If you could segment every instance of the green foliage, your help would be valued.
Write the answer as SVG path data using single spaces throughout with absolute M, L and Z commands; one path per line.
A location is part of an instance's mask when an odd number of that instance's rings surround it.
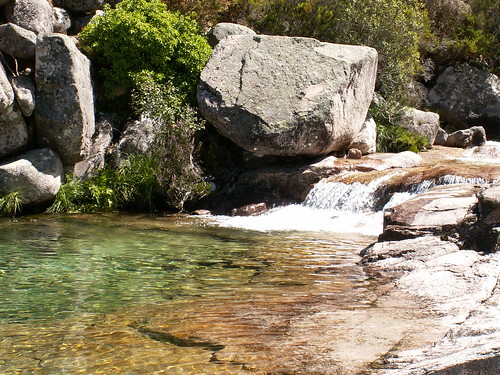
M 398 125 L 400 123 L 402 115 L 402 107 L 396 102 L 381 100 L 376 104 L 372 103 L 370 111 L 377 125 L 377 152 L 393 152 L 412 151 L 417 153 L 425 148 L 428 144 L 427 139 L 421 135 L 412 132 Z
M 0 215 L 5 216 L 11 216 L 15 217 L 19 213 L 20 213 L 24 202 L 23 201 L 19 192 L 12 192 L 2 196 L 0 196 Z
M 94 177 L 87 181 L 68 176 L 55 198 L 53 203 L 46 212 L 57 213 L 65 212 L 67 213 L 109 211 L 121 209 L 141 209 L 148 208 L 151 212 L 154 208 L 153 198 L 156 185 L 154 164 L 150 159 L 144 156 L 131 155 L 118 169 L 105 168 Z
M 372 46 L 379 51 L 379 65 L 378 88 L 387 97 L 398 97 L 404 84 L 419 70 L 420 64 L 419 42 L 429 34 L 429 25 L 427 14 L 419 0 L 340 0 L 336 1 L 320 0 L 273 0 L 271 1 L 259 1 L 260 13 L 262 17 L 251 20 L 253 27 L 264 33 L 313 37 L 326 42 Z
M 194 163 L 195 139 L 196 133 L 204 128 L 204 122 L 199 118 L 194 110 L 184 103 L 183 96 L 176 87 L 170 84 L 163 85 L 150 81 L 134 93 L 133 98 L 138 113 L 142 113 L 157 123 L 160 130 L 153 152 L 156 163 L 156 176 L 160 195 L 171 206 L 181 211 L 187 201 L 203 198 L 209 191 L 209 185 L 204 181 L 200 168 Z
M 108 95 L 112 96 L 115 84 L 130 89 L 140 88 L 143 76 L 153 77 L 156 82 L 172 82 L 184 92 L 193 94 L 201 71 L 210 55 L 211 50 L 205 38 L 201 36 L 199 26 L 191 18 L 168 11 L 167 7 L 159 0 L 123 0 L 113 8 L 107 5 L 102 16 L 94 17 L 90 24 L 79 34 L 82 49 L 100 64 Z

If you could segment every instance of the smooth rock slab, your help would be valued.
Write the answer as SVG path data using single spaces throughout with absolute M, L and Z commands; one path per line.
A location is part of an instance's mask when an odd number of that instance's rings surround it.
M 439 186 L 435 187 L 395 207 L 386 210 L 384 218 L 384 232 L 380 235 L 380 240 L 397 240 L 418 237 L 431 234 L 443 237 L 462 245 L 471 240 L 475 240 L 473 228 L 477 221 L 477 217 L 473 211 L 478 202 L 477 194 L 482 190 L 478 186 L 467 184 Z
M 44 34 L 37 43 L 36 67 L 35 81 L 36 85 L 36 102 L 35 115 L 38 145 L 49 147 L 56 151 L 65 165 L 72 165 L 84 159 L 89 154 L 92 137 L 95 131 L 94 99 L 90 71 L 90 61 L 77 48 L 72 40 L 67 35 L 59 34 Z
M 200 110 L 205 118 L 215 126 L 219 132 L 244 149 L 256 154 L 293 156 L 298 155 L 323 155 L 336 150 L 346 150 L 360 131 L 366 117 L 373 93 L 377 64 L 377 52 L 369 47 L 338 45 L 320 42 L 314 39 L 266 36 L 231 35 L 225 38 L 215 48 L 211 58 L 201 74 L 201 82 L 198 88 L 198 99 Z
M 46 148 L 27 152 L 13 161 L 0 165 L 0 194 L 4 195 L 14 192 L 19 192 L 25 205 L 41 204 L 49 201 L 55 197 L 61 185 L 61 179 L 63 175 L 63 166 L 57 154 L 51 150 Z

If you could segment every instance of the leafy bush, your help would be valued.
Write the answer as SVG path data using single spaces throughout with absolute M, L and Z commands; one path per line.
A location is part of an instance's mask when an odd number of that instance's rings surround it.
M 77 179 L 73 176 L 66 176 L 66 180 L 56 196 L 52 205 L 48 208 L 47 212 L 55 213 L 68 212 L 66 213 L 109 211 L 121 209 L 140 209 L 149 208 L 151 212 L 154 208 L 153 196 L 156 185 L 154 165 L 150 159 L 144 156 L 131 155 L 118 169 L 103 168 L 96 176 L 89 180 Z
M 174 208 L 182 210 L 186 201 L 197 199 L 209 193 L 209 185 L 204 181 L 200 168 L 195 164 L 193 154 L 195 150 L 195 134 L 204 128 L 205 122 L 199 119 L 195 110 L 184 103 L 183 96 L 175 86 L 159 84 L 151 80 L 140 89 L 134 92 L 133 99 L 137 112 L 145 115 L 157 123 L 160 129 L 153 152 L 156 163 L 156 175 L 160 196 Z
M 379 64 L 378 89 L 387 97 L 396 97 L 404 92 L 404 84 L 419 70 L 420 64 L 419 42 L 429 35 L 429 25 L 427 15 L 420 1 L 416 0 L 360 0 L 356 1 L 346 0 L 331 1 L 327 0 L 277 0 L 267 1 L 259 0 L 261 18 L 250 20 L 254 28 L 261 32 L 275 34 L 313 37 L 326 42 L 363 45 L 372 46 L 378 50 L 380 59 Z
M 391 101 L 385 101 L 383 99 L 372 103 L 370 111 L 377 124 L 377 152 L 393 152 L 412 151 L 417 153 L 425 148 L 428 144 L 427 139 L 423 136 L 412 132 L 404 128 L 399 125 L 403 113 L 402 108 L 398 103 Z
M 156 82 L 165 82 L 170 81 L 184 92 L 193 95 L 201 71 L 209 57 L 211 50 L 206 40 L 200 33 L 200 29 L 196 22 L 188 17 L 168 11 L 167 7 L 159 0 L 123 0 L 112 9 L 109 5 L 105 6 L 103 15 L 94 17 L 90 23 L 79 35 L 82 49 L 99 63 L 109 97 L 113 95 L 115 85 L 120 85 L 127 89 L 138 89 L 143 83 L 141 78 L 145 76 L 153 77 Z

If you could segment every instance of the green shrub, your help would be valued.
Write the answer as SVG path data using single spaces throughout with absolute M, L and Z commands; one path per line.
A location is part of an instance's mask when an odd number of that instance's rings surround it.
M 181 211 L 187 201 L 203 198 L 209 191 L 209 185 L 204 181 L 201 170 L 194 161 L 195 141 L 195 134 L 204 128 L 205 123 L 197 115 L 196 111 L 184 103 L 183 96 L 176 87 L 170 84 L 162 85 L 151 80 L 142 86 L 140 90 L 136 90 L 132 98 L 138 113 L 142 113 L 157 123 L 160 130 L 152 153 L 156 163 L 156 177 L 160 196 L 171 206 Z
M 123 0 L 114 7 L 106 6 L 103 15 L 94 17 L 90 23 L 79 35 L 81 46 L 84 51 L 96 60 L 101 67 L 100 71 L 105 80 L 108 96 L 113 96 L 115 84 L 128 89 L 138 89 L 142 84 L 142 78 L 146 75 L 154 78 L 157 83 L 170 81 L 184 92 L 193 95 L 202 69 L 210 56 L 211 50 L 205 38 L 200 33 L 200 29 L 196 22 L 190 18 L 177 13 L 170 12 L 160 0 Z
M 19 213 L 21 212 L 22 207 L 24 203 L 19 192 L 14 192 L 1 196 L 0 197 L 0 216 L 11 216 L 15 217 Z
M 403 113 L 402 108 L 398 103 L 391 101 L 379 100 L 378 104 L 372 103 L 370 111 L 377 125 L 377 152 L 393 152 L 412 151 L 417 153 L 425 148 L 428 144 L 427 139 L 423 136 L 412 132 L 404 128 L 399 125 Z
M 427 13 L 419 0 L 360 0 L 356 1 L 346 0 L 331 1 L 327 0 L 278 0 L 266 1 L 260 0 L 260 17 L 250 20 L 254 28 L 261 32 L 273 34 L 314 37 L 322 41 L 347 44 L 366 45 L 376 48 L 379 53 L 379 64 L 378 89 L 387 97 L 403 96 L 405 83 L 420 69 L 419 43 L 429 35 L 430 29 Z

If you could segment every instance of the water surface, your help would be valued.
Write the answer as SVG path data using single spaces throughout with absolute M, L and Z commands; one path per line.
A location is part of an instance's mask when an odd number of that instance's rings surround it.
M 349 335 L 341 311 L 349 313 L 354 321 L 361 318 L 358 312 L 369 309 L 374 299 L 372 283 L 358 264 L 360 251 L 376 237 L 352 233 L 279 231 L 265 232 L 217 227 L 207 220 L 187 217 L 164 217 L 105 214 L 107 215 L 43 216 L 0 220 L 0 374 L 194 374 L 285 373 L 326 374 L 337 370 L 342 358 L 336 358 L 331 343 L 339 335 Z M 345 332 L 330 332 L 335 320 Z

